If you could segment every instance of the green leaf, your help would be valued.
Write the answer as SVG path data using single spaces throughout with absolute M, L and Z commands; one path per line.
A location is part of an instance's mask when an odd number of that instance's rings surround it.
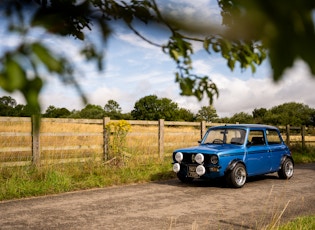
M 181 95 L 189 96 L 193 94 L 193 91 L 192 90 L 195 83 L 196 82 L 192 79 L 188 78 L 180 78 L 179 81 L 180 83 Z
M 235 65 L 235 59 L 234 61 L 231 57 L 229 60 L 228 58 L 228 66 L 233 72 Z
M 0 84 L 2 88 L 9 92 L 13 92 L 15 90 L 20 89 L 24 86 L 26 79 L 26 74 L 25 72 L 18 62 L 17 62 L 9 57 L 6 61 L 5 66 L 6 73 L 0 76 Z
M 253 73 L 257 72 L 256 71 L 256 68 L 254 64 L 252 62 L 250 65 L 252 72 Z
M 47 68 L 49 71 L 58 73 L 62 73 L 63 66 L 61 61 L 59 61 L 54 57 L 52 55 L 48 49 L 41 44 L 39 43 L 34 43 L 32 46 L 33 51 L 42 62 Z
M 221 50 L 222 54 L 227 54 L 229 53 L 231 49 L 231 45 L 227 40 L 223 39 L 220 40 L 221 46 Z
M 209 46 L 210 44 L 210 40 L 209 39 L 205 39 L 203 43 L 203 48 L 210 54 Z
M 220 50 L 219 45 L 214 43 L 213 45 L 212 43 L 212 48 L 215 52 L 219 52 Z
M 171 49 L 170 52 L 171 57 L 176 61 L 180 60 L 179 59 L 179 54 L 175 49 Z
M 39 94 L 42 88 L 43 84 L 42 80 L 38 77 L 34 77 L 36 78 L 28 80 L 27 81 L 23 89 L 21 89 L 21 91 L 23 94 L 33 114 L 38 114 L 40 113 Z

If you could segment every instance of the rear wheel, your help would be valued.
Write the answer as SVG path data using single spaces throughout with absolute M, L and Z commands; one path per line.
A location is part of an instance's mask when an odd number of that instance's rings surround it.
M 279 178 L 284 179 L 289 179 L 293 176 L 294 170 L 294 166 L 293 162 L 290 158 L 286 158 L 282 164 L 280 170 L 279 169 L 278 174 Z
M 239 163 L 227 174 L 227 176 L 226 177 L 228 185 L 235 188 L 239 188 L 243 187 L 246 181 L 246 170 L 244 165 Z

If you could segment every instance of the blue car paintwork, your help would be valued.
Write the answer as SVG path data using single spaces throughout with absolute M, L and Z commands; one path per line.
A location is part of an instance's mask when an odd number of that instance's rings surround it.
M 175 152 L 190 153 L 215 154 L 218 155 L 220 160 L 220 164 L 221 168 L 226 168 L 232 159 L 238 158 L 239 159 L 243 159 L 244 157 L 244 151 L 243 147 L 235 146 L 222 145 L 214 144 L 213 145 L 209 144 L 202 144 L 199 146 L 175 150 L 177 151 Z M 224 175 L 224 171 L 220 169 L 220 173 L 218 174 L 213 175 L 212 173 L 204 175 L 204 177 L 213 178 Z M 207 164 L 206 166 L 211 166 L 211 164 Z
M 276 172 L 280 169 L 283 158 L 288 156 L 293 161 L 290 150 L 285 144 L 281 136 L 279 131 L 276 127 L 265 125 L 229 125 L 225 126 L 220 126 L 209 128 L 199 146 L 179 149 L 175 150 L 173 154 L 173 164 L 178 163 L 175 159 L 175 154 L 179 152 L 183 153 L 188 160 L 187 154 L 192 156 L 198 153 L 205 155 L 217 155 L 219 160 L 218 164 L 214 165 L 209 162 L 203 162 L 203 165 L 206 169 L 206 173 L 199 178 L 209 178 L 224 177 L 228 171 L 232 169 L 236 165 L 235 162 L 242 163 L 245 167 L 247 176 L 252 176 Z M 241 145 L 221 143 L 205 143 L 208 133 L 214 130 L 220 130 L 222 129 L 237 130 L 242 129 L 246 131 L 244 143 Z M 265 141 L 265 144 L 256 146 L 249 144 L 249 136 L 251 131 L 263 132 L 263 137 Z M 189 167 L 199 165 L 195 162 L 179 162 L 181 166 L 181 170 L 179 173 L 185 174 L 189 177 L 188 173 Z M 268 143 L 267 138 L 268 131 L 279 134 L 280 142 L 281 143 L 275 144 Z M 214 173 L 212 167 L 215 167 L 216 171 Z

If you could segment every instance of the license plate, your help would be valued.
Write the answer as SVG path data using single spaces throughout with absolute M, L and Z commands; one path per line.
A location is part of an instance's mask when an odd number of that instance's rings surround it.
M 198 166 L 189 166 L 188 169 L 188 177 L 197 178 L 201 177 L 196 173 L 196 167 Z

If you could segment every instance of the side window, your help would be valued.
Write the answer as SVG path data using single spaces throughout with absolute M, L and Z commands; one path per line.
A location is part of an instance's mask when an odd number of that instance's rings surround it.
M 257 131 L 253 130 L 249 132 L 248 140 L 250 145 L 256 145 L 254 146 L 261 145 L 265 145 L 265 142 L 264 135 L 263 131 Z
M 275 130 L 267 130 L 266 132 L 267 140 L 269 145 L 281 144 L 281 139 L 278 132 Z

